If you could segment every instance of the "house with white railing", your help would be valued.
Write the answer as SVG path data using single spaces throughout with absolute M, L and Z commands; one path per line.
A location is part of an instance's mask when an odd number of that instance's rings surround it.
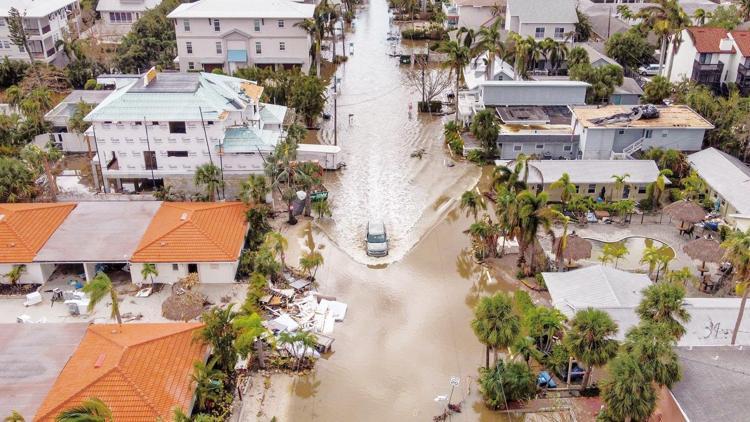
M 687 152 L 693 152 L 701 149 L 706 130 L 715 128 L 712 124 L 686 105 L 652 106 L 659 112 L 654 116 L 647 116 L 637 107 L 632 108 L 628 106 L 609 105 L 604 107 L 590 106 L 573 107 L 573 131 L 580 136 L 578 158 L 587 159 L 632 159 L 634 153 L 652 148 L 674 149 Z

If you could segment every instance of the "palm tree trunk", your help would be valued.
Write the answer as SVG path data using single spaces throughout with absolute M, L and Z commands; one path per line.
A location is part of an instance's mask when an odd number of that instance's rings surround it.
M 669 63 L 667 71 L 667 81 L 671 80 L 671 74 L 673 66 L 673 62 L 675 53 L 675 50 L 677 46 L 675 42 L 673 42 L 672 45 L 672 51 L 669 57 Z M 675 36 L 676 38 L 676 33 Z
M 459 95 L 458 93 L 460 81 L 460 72 L 457 65 L 456 72 L 456 80 L 454 96 L 455 106 L 455 122 L 458 123 L 459 121 Z
M 256 341 L 256 352 L 259 366 L 261 369 L 265 369 L 265 355 L 262 340 L 258 339 Z
M 668 45 L 667 41 L 667 37 L 668 36 L 664 35 L 662 36 L 659 63 L 659 70 L 660 74 L 664 75 L 663 68 L 665 62 L 666 54 L 666 50 Z
M 50 169 L 49 161 L 45 158 L 43 161 L 44 169 L 47 180 L 50 190 L 50 194 L 52 202 L 57 202 L 57 191 L 56 182 L 52 174 L 51 167 Z
M 582 382 L 582 389 L 586 389 L 588 386 L 589 381 L 592 370 L 592 366 L 590 365 L 589 365 L 585 372 Z
M 750 290 L 750 286 L 746 286 L 744 290 L 737 319 L 735 326 L 733 330 L 731 344 L 734 347 L 739 330 L 743 317 L 746 303 L 748 295 L 748 291 Z

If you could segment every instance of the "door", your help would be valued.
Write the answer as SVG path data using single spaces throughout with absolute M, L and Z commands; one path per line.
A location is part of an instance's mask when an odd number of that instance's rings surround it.
M 198 273 L 198 265 L 195 263 L 189 263 L 188 266 L 188 273 Z
M 623 189 L 622 199 L 626 199 L 629 197 L 630 191 L 630 186 L 626 184 Z

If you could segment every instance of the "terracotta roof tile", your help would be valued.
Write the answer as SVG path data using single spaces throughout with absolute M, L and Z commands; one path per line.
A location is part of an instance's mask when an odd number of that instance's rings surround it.
M 75 206 L 75 204 L 67 203 L 20 203 L 16 204 L 0 204 L 0 263 L 28 263 L 32 262 L 37 253 L 62 223 Z
M 720 45 L 722 39 L 727 38 L 728 31 L 722 28 L 706 27 L 689 27 L 687 30 L 691 37 L 698 53 L 731 53 L 735 52 L 734 48 L 727 50 L 721 50 Z
M 744 30 L 737 30 L 730 32 L 743 57 L 750 57 L 750 31 Z
M 80 344 L 68 362 L 37 412 L 34 421 L 52 421 L 62 410 L 74 406 L 91 397 L 96 397 L 105 402 L 112 411 L 114 420 L 141 422 L 151 422 L 160 417 L 166 420 L 171 420 L 173 409 L 180 406 L 186 413 L 191 411 L 194 387 L 191 378 L 194 361 L 206 359 L 207 347 L 194 339 L 194 332 L 201 327 L 201 323 L 163 323 L 159 324 L 124 324 L 119 328 L 114 324 L 91 325 Z
M 239 257 L 248 226 L 245 218 L 246 206 L 241 203 L 206 203 L 190 202 L 186 203 L 164 202 L 154 217 L 131 259 L 132 262 L 220 262 L 235 261 Z

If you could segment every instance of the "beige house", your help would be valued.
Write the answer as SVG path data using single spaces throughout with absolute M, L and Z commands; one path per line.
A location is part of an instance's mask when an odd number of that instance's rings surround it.
M 314 5 L 285 0 L 200 0 L 192 3 L 183 3 L 168 15 L 175 25 L 178 55 L 175 60 L 182 72 L 197 70 L 209 71 L 221 69 L 232 74 L 238 68 L 251 66 L 298 67 L 304 72 L 309 69 L 311 40 L 307 32 L 296 25 L 306 19 L 313 17 Z

